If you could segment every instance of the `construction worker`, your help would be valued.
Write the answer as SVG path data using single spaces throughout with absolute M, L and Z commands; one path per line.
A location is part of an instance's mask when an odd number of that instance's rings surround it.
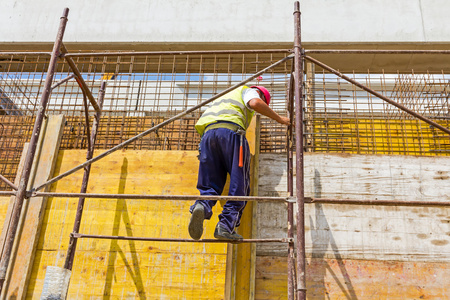
M 250 123 L 255 111 L 285 125 L 289 125 L 289 118 L 280 116 L 269 107 L 271 97 L 269 92 L 264 86 L 241 86 L 214 101 L 197 122 L 195 128 L 202 138 L 199 148 L 199 168 L 197 188 L 201 195 L 221 195 L 227 179 L 227 173 L 230 174 L 230 181 L 229 196 L 248 196 L 250 192 L 250 153 L 248 144 L 245 136 L 245 132 Z M 214 233 L 214 238 L 226 240 L 242 240 L 242 236 L 235 232 L 235 228 L 239 226 L 243 210 L 246 205 L 246 201 L 227 201 L 224 206 Z M 203 233 L 203 219 L 210 219 L 212 215 L 212 208 L 218 201 L 210 200 L 197 200 L 190 208 L 191 216 L 188 229 L 191 237 L 196 240 L 200 239 Z

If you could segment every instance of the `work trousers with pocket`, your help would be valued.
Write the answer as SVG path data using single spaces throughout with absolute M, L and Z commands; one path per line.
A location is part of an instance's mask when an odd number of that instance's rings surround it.
M 229 196 L 248 196 L 250 193 L 250 155 L 248 143 L 244 135 L 243 140 L 243 167 L 239 167 L 239 157 L 240 141 L 241 135 L 227 128 L 217 128 L 206 131 L 203 136 L 200 144 L 199 167 L 197 188 L 201 195 L 221 195 L 223 191 L 227 178 L 227 174 L 230 174 L 230 181 Z M 239 226 L 243 210 L 246 205 L 246 201 L 227 201 L 223 208 L 222 212 L 219 216 L 219 224 L 231 233 Z M 205 209 L 205 218 L 210 219 L 212 215 L 212 207 L 218 202 L 214 200 L 197 200 L 190 208 L 191 214 L 196 204 L 201 203 Z

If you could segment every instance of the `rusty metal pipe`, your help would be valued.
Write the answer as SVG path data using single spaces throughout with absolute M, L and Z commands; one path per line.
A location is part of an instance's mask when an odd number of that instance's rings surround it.
M 294 63 L 291 67 L 290 77 L 288 89 L 288 109 L 290 121 L 290 124 L 286 133 L 286 140 L 287 170 L 287 179 L 288 193 L 292 198 L 294 194 L 293 191 L 293 135 L 294 113 Z M 288 244 L 288 255 L 287 259 L 288 267 L 288 300 L 295 300 L 296 281 L 295 262 L 295 247 L 294 242 Z M 292 238 L 294 241 L 294 203 L 288 203 L 288 213 L 287 217 L 288 223 L 288 238 Z
M 450 129 L 446 128 L 435 122 L 413 111 L 398 103 L 371 89 L 352 79 L 336 70 L 325 64 L 309 56 L 305 56 L 306 59 L 316 64 L 343 79 L 355 85 L 373 95 L 383 100 L 405 112 L 433 126 L 450 135 Z
M 11 187 L 12 188 L 17 191 L 18 189 L 18 187 L 13 183 L 7 179 L 7 178 L 0 174 L 0 180 L 1 180 Z
M 44 183 L 38 187 L 33 190 L 37 191 L 40 190 L 46 186 L 51 184 L 81 169 L 88 165 L 93 163 L 110 154 L 116 151 L 121 149 L 127 145 L 174 121 L 179 119 L 188 114 L 198 109 L 231 91 L 244 84 L 254 79 L 260 75 L 292 58 L 292 56 L 290 55 L 258 72 L 244 80 L 219 93 L 207 100 L 165 121 L 135 136 L 103 153 L 68 171 Z
M 295 80 L 295 123 L 296 145 L 296 190 L 298 211 L 297 214 L 297 300 L 306 300 L 306 268 L 305 245 L 304 209 L 304 181 L 303 158 L 303 73 L 303 69 L 301 41 L 301 14 L 299 1 L 296 1 L 294 14 L 295 24 L 294 50 L 295 56 L 294 62 L 295 66 L 294 76 Z
M 86 95 L 83 91 L 83 102 L 85 118 L 86 133 L 88 146 L 88 152 L 91 148 L 91 141 L 92 137 L 91 136 L 89 126 L 90 128 L 89 119 L 89 111 L 86 96 Z M 99 106 L 99 110 L 95 113 L 99 114 L 100 113 L 101 115 L 101 109 Z M 92 158 L 92 157 L 93 156 L 89 157 Z
M 52 90 L 64 83 L 75 77 L 74 73 L 73 75 L 72 73 L 71 75 L 65 78 L 54 84 L 51 88 Z
M 134 52 L 130 51 L 126 52 L 105 52 L 83 53 L 69 53 L 62 55 L 65 57 L 80 57 L 103 56 L 135 56 L 168 55 L 194 55 L 217 54 L 245 54 L 268 53 L 291 53 L 293 49 L 263 49 L 259 50 L 222 50 L 200 51 L 138 51 Z
M 248 243 L 287 243 L 292 242 L 290 238 L 270 239 L 245 239 L 238 241 L 233 241 L 213 239 L 202 239 L 198 240 L 188 239 L 164 238 L 150 238 L 142 237 L 120 236 L 96 235 L 73 233 L 71 235 L 74 239 L 85 238 L 105 239 L 112 240 L 123 240 L 144 241 L 167 242 L 177 242 L 200 243 L 231 243 L 235 244 Z
M 15 239 L 22 207 L 27 192 L 26 190 L 30 176 L 35 153 L 36 152 L 37 144 L 43 121 L 51 90 L 51 86 L 56 67 L 60 49 L 66 26 L 69 9 L 65 8 L 62 16 L 60 20 L 60 24 L 50 60 L 39 109 L 35 122 L 24 164 L 23 171 L 21 176 L 14 207 L 11 218 L 10 224 L 5 241 L 4 251 L 0 263 L 0 293 L 3 286 L 6 276 L 7 269 L 10 261 L 13 244 Z
M 52 54 L 52 52 L 25 52 L 21 51 L 23 52 L 0 52 L 0 56 L 4 56 L 19 55 L 47 55 L 51 56 Z
M 277 197 L 233 196 L 214 196 L 210 195 L 206 196 L 198 195 L 153 195 L 121 194 L 107 194 L 85 193 L 68 193 L 46 192 L 35 192 L 31 194 L 30 193 L 29 197 L 50 197 L 73 198 L 81 198 L 79 197 L 98 199 L 98 198 L 109 199 L 129 199 L 156 200 L 161 200 L 194 201 L 199 199 L 212 200 L 237 201 L 250 201 L 273 202 L 289 202 L 290 197 Z M 3 192 L 9 195 L 16 192 Z
M 100 109 L 92 94 L 87 85 L 82 77 L 82 75 L 78 69 L 72 58 L 65 56 L 64 58 L 73 72 L 76 76 L 76 80 L 82 90 L 87 96 L 90 102 L 96 111 L 98 112 Z M 63 43 L 61 46 L 61 50 L 63 54 L 69 53 L 68 52 L 68 51 L 64 45 Z
M 305 50 L 305 54 L 450 54 L 450 50 L 355 50 L 331 50 L 323 49 L 325 50 L 317 49 L 313 49 L 309 50 Z
M 101 87 L 99 93 L 98 102 L 100 110 L 96 113 L 92 128 L 92 132 L 88 138 L 89 142 L 88 149 L 86 156 L 86 160 L 90 160 L 93 156 L 98 129 L 101 116 L 104 99 L 105 94 L 106 82 L 102 82 Z M 68 247 L 64 267 L 65 269 L 72 270 L 75 254 L 77 244 L 77 240 L 71 236 Z M 76 215 L 74 223 L 73 232 L 75 234 L 79 232 L 85 201 L 85 197 L 79 197 Z M 91 165 L 87 165 L 85 169 L 81 188 L 79 193 L 86 193 L 91 169 Z M 87 112 L 87 104 L 86 97 L 84 97 L 85 101 L 85 109 Z
M 382 200 L 360 199 L 342 199 L 320 198 L 310 198 L 309 197 L 305 198 L 305 203 L 337 204 L 350 205 L 363 205 L 386 206 L 429 206 L 446 207 L 450 206 L 450 202 L 438 201 L 416 201 L 412 200 L 408 201 L 398 200 Z
M 70 193 L 42 192 L 38 192 L 27 195 L 31 198 L 36 197 L 46 197 L 77 198 L 81 197 L 97 199 L 101 198 L 106 199 L 120 199 L 149 200 L 166 200 L 189 201 L 200 199 L 235 201 L 248 201 L 271 202 L 292 202 L 291 197 L 255 197 L 221 196 L 167 195 L 147 195 L 125 194 L 112 194 Z M 317 198 L 309 197 L 305 197 L 305 203 L 341 204 L 360 205 L 389 206 L 430 206 L 445 207 L 450 206 L 450 201 L 434 201 L 396 200 L 350 199 Z M 18 193 L 14 191 L 0 191 L 0 196 L 13 196 Z

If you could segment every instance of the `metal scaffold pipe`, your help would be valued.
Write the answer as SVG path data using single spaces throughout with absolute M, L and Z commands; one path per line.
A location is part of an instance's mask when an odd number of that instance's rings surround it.
M 50 94 L 52 82 L 54 75 L 66 26 L 69 9 L 65 8 L 61 18 L 59 28 L 49 64 L 46 78 L 39 108 L 29 145 L 29 148 L 25 159 L 23 171 L 19 184 L 16 196 L 15 203 L 5 241 L 5 245 L 0 263 L 0 291 L 3 291 L 6 274 L 11 257 L 13 245 L 15 239 L 23 203 L 27 193 L 26 189 L 30 178 L 31 170 L 43 121 Z
M 306 300 L 306 269 L 305 246 L 304 208 L 304 172 L 303 168 L 304 164 L 303 159 L 303 77 L 303 64 L 301 40 L 301 14 L 299 1 L 296 1 L 294 15 L 295 23 L 294 34 L 294 51 L 295 57 L 294 61 L 295 97 L 295 124 L 296 146 L 296 193 L 298 210 L 297 211 L 297 300 Z
M 106 86 L 106 82 L 103 81 L 100 88 L 98 100 L 99 109 L 96 113 L 94 121 L 92 126 L 92 130 L 91 134 L 87 134 L 89 143 L 88 144 L 88 148 L 86 156 L 86 160 L 92 159 L 93 155 L 102 111 Z M 66 256 L 66 260 L 64 266 L 65 269 L 72 270 L 75 253 L 77 245 L 77 240 L 71 236 L 68 247 Z M 85 197 L 81 196 L 78 202 L 75 220 L 74 222 L 73 233 L 78 233 L 80 228 L 83 210 L 85 201 Z M 80 193 L 86 193 L 91 169 L 91 164 L 85 168 L 81 189 L 80 188 Z M 85 112 L 87 112 L 87 104 L 84 100 L 85 106 Z M 88 122 L 88 118 L 86 116 L 86 122 Z
M 287 165 L 287 183 L 289 196 L 293 197 L 294 193 L 293 182 L 293 145 L 294 137 L 293 139 L 294 130 L 293 132 L 294 116 L 294 63 L 291 67 L 288 92 L 288 107 L 290 122 L 286 136 L 287 141 L 286 145 Z M 295 246 L 293 242 L 288 245 L 288 294 L 288 300 L 294 300 L 295 298 L 296 283 L 295 260 Z M 294 203 L 290 202 L 288 205 L 288 237 L 294 239 Z

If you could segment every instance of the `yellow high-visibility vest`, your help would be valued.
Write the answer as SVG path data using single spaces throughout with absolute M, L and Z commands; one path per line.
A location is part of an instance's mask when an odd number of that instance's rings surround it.
M 220 98 L 217 99 L 212 102 L 210 107 L 204 112 L 196 124 L 195 127 L 198 133 L 202 136 L 206 126 L 219 121 L 225 121 L 234 123 L 240 126 L 245 130 L 247 129 L 255 112 L 247 108 L 242 98 L 242 92 L 250 87 L 242 86 L 231 91 Z

